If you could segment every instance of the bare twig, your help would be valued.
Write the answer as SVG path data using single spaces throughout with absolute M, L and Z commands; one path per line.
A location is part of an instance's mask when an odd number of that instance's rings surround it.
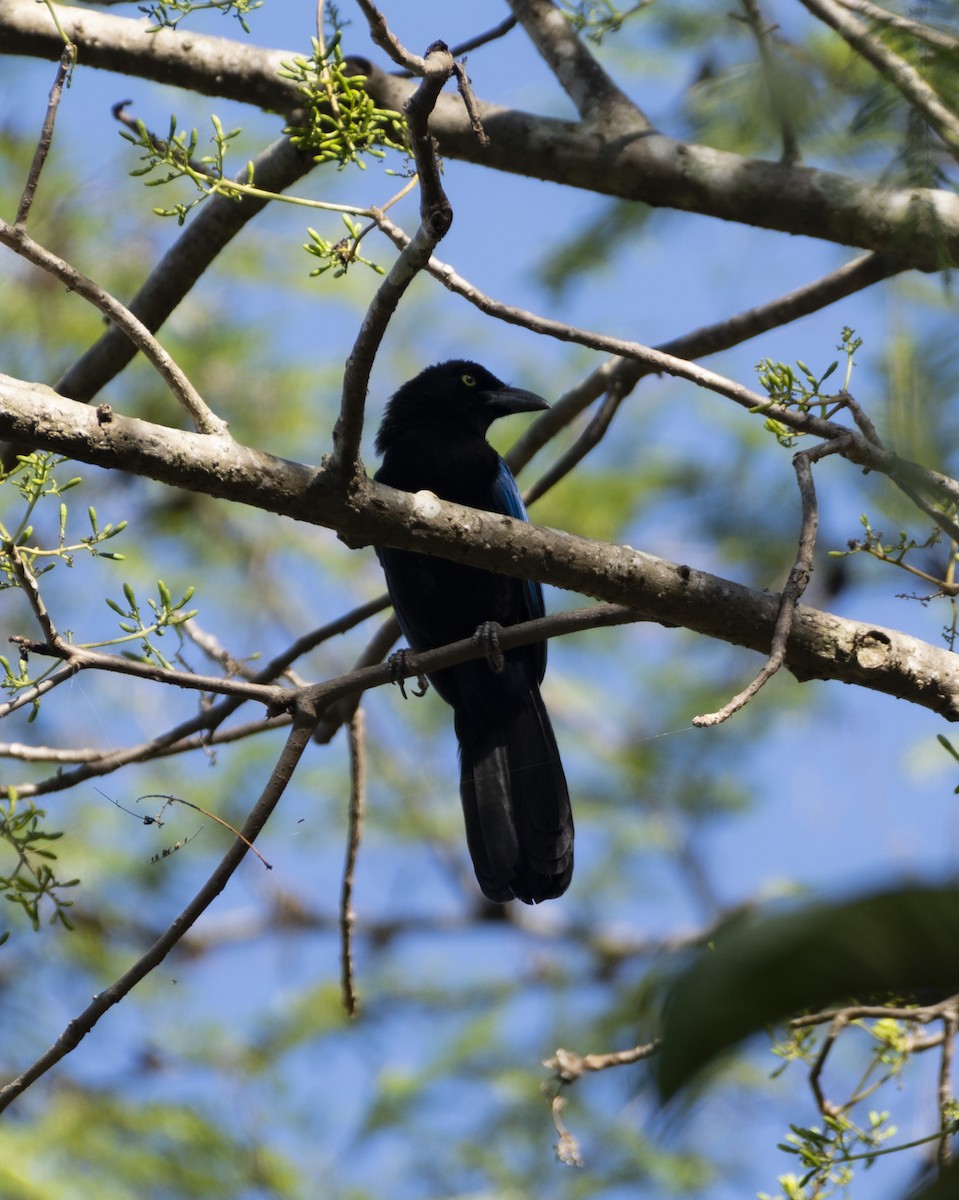
M 47 610 L 34 575 L 28 564 L 23 558 L 17 545 L 11 543 L 6 549 L 10 564 L 33 611 L 35 617 L 50 647 L 59 650 L 69 650 L 67 644 L 62 641 Z M 69 657 L 66 653 L 61 657 Z
M 477 35 L 458 44 L 452 48 L 451 52 L 455 58 L 459 59 L 468 53 L 504 36 L 510 32 L 517 24 L 516 16 L 510 16 L 484 33 Z
M 649 1042 L 623 1051 L 616 1051 L 582 1056 L 559 1047 L 552 1058 L 544 1061 L 543 1065 L 554 1072 L 555 1091 L 545 1084 L 543 1089 L 549 1099 L 551 1117 L 559 1138 L 554 1150 L 558 1159 L 568 1166 L 583 1166 L 578 1139 L 567 1127 L 561 1117 L 566 1101 L 563 1091 L 587 1072 L 603 1071 L 615 1067 L 633 1064 L 650 1057 L 660 1049 L 661 1040 L 657 1038 Z
M 841 453 L 845 447 L 844 438 L 823 444 L 810 450 L 797 453 L 793 459 L 801 500 L 801 529 L 794 563 L 781 594 L 779 610 L 774 628 L 769 655 L 766 662 L 750 684 L 718 711 L 694 717 L 691 723 L 698 727 L 708 727 L 721 723 L 743 708 L 774 674 L 778 672 L 785 660 L 786 646 L 796 607 L 804 592 L 813 569 L 813 555 L 818 524 L 818 508 L 811 466 L 812 462 L 832 453 Z
M 286 708 L 293 696 L 292 690 L 282 687 L 217 676 L 205 676 L 186 671 L 180 671 L 67 643 L 59 638 L 46 642 L 37 642 L 15 634 L 8 640 L 26 652 L 60 658 L 77 669 L 100 670 L 179 687 L 190 690 L 235 697 L 244 700 L 254 700 L 269 709 Z
M 426 266 L 431 274 L 486 313 L 536 332 L 614 354 L 621 359 L 631 360 L 624 376 L 630 387 L 643 375 L 660 373 L 682 378 L 721 395 L 750 410 L 759 410 L 799 432 L 813 434 L 831 442 L 850 431 L 811 412 L 802 413 L 771 402 L 767 397 L 679 355 L 685 351 L 696 357 L 714 352 L 818 308 L 841 296 L 897 272 L 900 268 L 887 259 L 865 255 L 854 263 L 804 288 L 720 324 L 699 330 L 658 348 L 578 328 L 495 300 L 474 288 L 446 264 L 431 258 Z M 557 429 L 566 425 L 572 416 L 562 400 L 531 426 L 529 434 L 518 442 L 508 460 L 514 470 L 525 463 Z M 407 246 L 411 240 L 405 232 L 380 214 L 374 215 L 378 225 L 398 246 Z M 592 395 L 577 395 L 576 414 L 606 389 L 610 373 Z M 855 437 L 846 446 L 859 455 L 871 445 L 865 437 Z M 959 483 L 947 484 L 950 496 L 959 497 Z
M 558 1140 L 555 1148 L 556 1158 L 566 1166 L 583 1167 L 583 1161 L 578 1140 L 565 1124 L 561 1115 L 566 1103 L 566 1097 L 558 1090 L 550 1099 L 550 1111 L 552 1120 L 558 1136 Z
M 232 694 L 197 715 L 156 737 L 134 746 L 108 750 L 76 760 L 82 763 L 74 772 L 59 771 L 49 780 L 17 785 L 19 795 L 37 795 L 67 789 L 90 778 L 109 774 L 128 764 L 227 743 L 287 724 L 290 718 L 284 715 L 251 722 L 234 729 L 216 732 L 244 701 L 241 697 Z M 382 597 L 347 613 L 300 639 L 269 662 L 249 682 L 253 684 L 266 684 L 284 674 L 299 655 L 333 637 L 345 633 L 387 605 L 387 597 Z M 76 673 L 80 665 L 72 663 L 64 670 L 0 708 L 0 717 L 17 707 L 29 703 Z M 334 705 L 326 717 L 327 722 L 335 710 Z
M 366 778 L 365 722 L 363 711 L 359 706 L 353 714 L 349 726 L 350 786 L 347 845 L 341 891 L 340 918 L 341 948 L 341 975 L 344 1006 L 349 1017 L 354 1018 L 358 1015 L 358 998 L 356 992 L 352 937 L 356 919 L 352 904 L 355 871 L 361 836 L 365 808 Z
M 12 700 L 0 705 L 0 720 L 20 708 L 31 705 L 58 686 L 74 676 L 79 669 L 79 665 L 69 664 L 66 668 L 51 675 L 24 691 L 18 693 Z
M 598 410 L 576 440 L 524 494 L 525 503 L 530 506 L 576 467 L 602 440 L 609 428 L 625 397 L 621 382 L 614 378 Z
M 230 832 L 237 838 L 245 842 L 248 848 L 263 864 L 267 870 L 273 870 L 272 865 L 241 832 L 232 824 L 209 809 L 178 796 L 166 793 L 149 793 L 138 796 L 137 801 L 149 799 L 163 799 L 167 803 L 160 809 L 161 814 L 167 805 L 177 803 L 190 808 L 217 823 Z M 161 824 L 159 817 L 150 818 L 151 823 Z
M 638 1045 L 627 1050 L 588 1054 L 582 1056 L 559 1047 L 552 1058 L 545 1060 L 543 1065 L 556 1073 L 558 1079 L 564 1086 L 574 1082 L 584 1073 L 601 1071 L 616 1067 L 633 1064 L 650 1057 L 660 1049 L 662 1039 L 656 1038 L 649 1042 Z
M 47 158 L 51 146 L 56 115 L 62 95 L 63 84 L 76 59 L 76 46 L 69 42 L 65 46 L 61 55 L 54 83 L 50 91 L 47 110 L 41 132 L 18 208 L 15 224 L 19 226 L 25 225 L 32 205 L 41 172 Z
M 842 1109 L 827 1099 L 822 1090 L 821 1079 L 823 1068 L 837 1038 L 850 1021 L 844 1013 L 839 1013 L 832 1020 L 816 1059 L 809 1072 L 809 1083 L 814 1095 L 818 1109 L 825 1116 L 836 1117 Z
M 715 324 L 701 327 L 657 346 L 656 350 L 683 359 L 697 359 L 714 354 L 823 308 L 903 270 L 902 264 L 888 256 L 870 253 L 861 255 L 817 280 L 776 298 L 770 302 L 744 311 Z M 657 372 L 654 366 L 626 358 L 617 358 L 605 362 L 580 384 L 554 403 L 551 409 L 530 425 L 511 451 L 509 462 L 514 471 L 525 465 L 557 430 L 566 425 L 616 381 L 626 395 L 645 376 Z M 518 317 L 522 310 L 501 310 L 495 301 L 489 302 L 496 307 L 481 309 L 512 323 L 522 324 Z M 543 328 L 542 332 L 566 340 L 561 332 Z
M 453 66 L 453 72 L 457 80 L 458 89 L 463 101 L 470 121 L 471 127 L 481 146 L 487 147 L 489 143 L 489 138 L 483 127 L 476 98 L 473 92 L 470 80 L 464 65 L 454 59 Z

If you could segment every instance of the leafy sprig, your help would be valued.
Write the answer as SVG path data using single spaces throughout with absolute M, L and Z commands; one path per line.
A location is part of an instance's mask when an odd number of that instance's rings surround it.
M 49 845 L 62 837 L 62 833 L 41 828 L 40 822 L 47 814 L 30 802 L 18 801 L 14 794 L 0 805 L 0 844 L 5 844 L 15 859 L 11 870 L 0 876 L 0 896 L 20 908 L 36 932 L 40 928 L 42 905 L 52 905 L 50 923 L 58 922 L 68 929 L 73 928 L 68 912 L 73 903 L 61 895 L 62 889 L 73 888 L 79 884 L 79 879 L 59 880 L 56 874 L 56 855 Z M 0 933 L 0 945 L 9 937 L 9 930 Z
M 178 202 L 167 208 L 154 207 L 154 214 L 161 216 L 175 216 L 181 226 L 190 211 L 210 196 L 218 194 L 238 201 L 246 190 L 226 175 L 225 158 L 229 143 L 242 132 L 239 128 L 226 133 L 217 115 L 211 114 L 213 153 L 195 158 L 200 136 L 195 128 L 188 134 L 178 130 L 176 115 L 171 115 L 168 136 L 161 139 L 152 134 L 141 120 L 136 121 L 136 133 L 125 128 L 119 135 L 144 152 L 141 156 L 142 165 L 129 173 L 134 177 L 144 177 L 158 170 L 164 172 L 158 177 L 145 180 L 147 186 L 160 187 L 184 177 L 194 184 L 198 194 L 189 202 Z M 253 185 L 253 165 L 251 161 L 247 166 L 247 183 Z
M 372 226 L 362 227 L 345 213 L 341 216 L 350 236 L 331 243 L 313 228 L 307 230 L 311 241 L 303 246 L 307 253 L 321 260 L 322 265 L 309 272 L 311 277 L 317 277 L 332 269 L 334 278 L 342 277 L 353 263 L 359 263 L 368 267 L 378 274 L 385 274 L 384 268 L 378 264 L 359 255 L 358 250 L 359 243 Z
M 607 34 L 617 32 L 627 18 L 649 6 L 652 0 L 641 0 L 629 8 L 621 10 L 610 0 L 560 0 L 560 10 L 573 29 L 598 46 Z
M 862 340 L 848 327 L 842 327 L 840 343 L 836 347 L 846 355 L 846 370 L 843 384 L 837 392 L 825 392 L 822 386 L 835 374 L 841 360 L 834 360 L 818 375 L 802 360 L 797 360 L 795 366 L 767 358 L 762 359 L 756 366 L 759 382 L 770 398 L 770 402 L 802 414 L 814 413 L 824 419 L 830 419 L 848 403 L 848 391 L 854 365 L 854 355 L 862 345 Z M 787 450 L 793 448 L 800 434 L 775 418 L 768 417 L 764 425 Z
M 850 1020 L 848 1027 L 861 1030 L 871 1037 L 874 1044 L 864 1070 L 847 1100 L 842 1106 L 829 1105 L 821 1126 L 789 1125 L 790 1132 L 777 1148 L 798 1159 L 799 1172 L 789 1172 L 778 1177 L 779 1195 L 759 1194 L 759 1200 L 823 1200 L 839 1194 L 846 1195 L 857 1165 L 870 1167 L 877 1158 L 938 1140 L 954 1131 L 941 1129 L 908 1144 L 886 1145 L 898 1132 L 888 1112 L 870 1106 L 860 1121 L 853 1120 L 854 1109 L 863 1107 L 886 1084 L 898 1085 L 903 1072 L 922 1043 L 917 1043 L 915 1032 L 918 1026 L 894 1017 Z M 820 1042 L 807 1026 L 791 1029 L 787 1038 L 774 1044 L 773 1052 L 785 1062 L 774 1074 L 780 1074 L 791 1061 L 802 1061 L 811 1067 L 821 1058 Z
M 184 611 L 196 589 L 188 587 L 181 599 L 174 602 L 170 590 L 162 580 L 157 580 L 157 599 L 147 597 L 147 606 L 152 614 L 145 622 L 143 610 L 130 583 L 123 583 L 123 592 L 127 607 L 108 597 L 105 602 L 121 619 L 119 623 L 122 636 L 95 643 L 84 644 L 84 649 L 94 649 L 138 641 L 141 651 L 137 654 L 123 650 L 124 657 L 143 662 L 153 662 L 166 669 L 173 669 L 172 665 L 155 644 L 153 639 L 163 637 L 165 632 L 171 629 L 177 632 L 178 639 L 182 642 L 182 625 L 198 613 L 196 609 Z
M 285 129 L 294 145 L 317 163 L 338 162 L 340 169 L 353 163 L 365 169 L 364 154 L 383 160 L 388 149 L 408 154 L 405 120 L 399 112 L 378 107 L 364 87 L 365 76 L 356 72 L 343 56 L 341 46 L 342 30 L 337 26 L 328 44 L 317 38 L 312 38 L 312 54 L 308 58 L 299 56 L 281 64 L 279 75 L 294 82 L 303 101 L 302 118 Z
M 158 0 L 158 2 L 140 5 L 139 9 L 154 23 L 148 29 L 149 34 L 164 29 L 175 29 L 185 17 L 196 11 L 213 9 L 224 15 L 232 15 L 239 23 L 245 33 L 250 34 L 250 28 L 245 19 L 248 15 L 262 6 L 264 0 Z

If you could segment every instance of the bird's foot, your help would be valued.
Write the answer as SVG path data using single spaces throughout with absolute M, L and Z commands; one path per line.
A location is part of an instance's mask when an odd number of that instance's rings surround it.
M 398 686 L 404 699 L 408 699 L 405 683 L 407 678 L 411 678 L 414 670 L 415 658 L 413 651 L 407 648 L 403 648 L 390 655 L 387 661 L 390 669 L 392 683 Z M 414 696 L 421 697 L 426 694 L 429 685 L 425 675 L 415 671 L 416 688 L 412 689 Z
M 483 645 L 488 665 L 494 673 L 501 673 L 505 664 L 504 654 L 500 646 L 499 636 L 503 628 L 498 622 L 488 621 L 479 626 L 473 636 L 473 640 Z

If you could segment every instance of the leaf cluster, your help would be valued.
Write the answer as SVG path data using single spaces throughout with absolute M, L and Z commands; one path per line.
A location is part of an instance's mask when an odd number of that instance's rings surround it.
M 13 868 L 0 876 L 0 895 L 23 911 L 35 931 L 40 929 L 41 906 L 45 901 L 52 905 L 51 923 L 58 922 L 71 931 L 73 927 L 68 914 L 73 902 L 64 898 L 61 890 L 78 886 L 80 879 L 60 880 L 56 874 L 56 855 L 48 846 L 62 837 L 62 832 L 44 829 L 39 822 L 47 815 L 31 802 L 21 802 L 13 794 L 0 805 L 0 844 L 4 844 L 13 855 Z M 9 933 L 8 929 L 0 934 L 0 944 L 7 940 Z
M 610 0 L 560 0 L 560 10 L 573 29 L 598 46 L 608 34 L 618 32 L 625 20 L 647 6 L 651 0 L 642 1 L 622 11 Z
M 312 54 L 308 57 L 298 56 L 282 65 L 279 74 L 295 83 L 304 103 L 296 121 L 286 129 L 294 145 L 318 164 L 336 162 L 340 169 L 353 163 L 365 169 L 363 154 L 383 160 L 388 149 L 408 153 L 405 121 L 400 113 L 378 107 L 363 86 L 365 78 L 343 55 L 341 45 L 342 31 L 333 10 L 334 32 L 328 43 L 312 38 Z
M 224 160 L 229 143 L 241 133 L 239 127 L 227 133 L 216 115 L 211 113 L 214 153 L 195 158 L 200 136 L 195 128 L 188 134 L 177 130 L 177 119 L 175 114 L 170 117 L 169 132 L 165 139 L 156 138 L 141 120 L 136 121 L 136 133 L 121 129 L 120 136 L 142 151 L 141 161 L 144 165 L 129 172 L 134 177 L 146 176 L 158 169 L 164 169 L 162 177 L 146 180 L 147 186 L 158 187 L 183 178 L 191 181 L 199 193 L 190 203 L 178 202 L 168 208 L 154 207 L 154 214 L 161 216 L 175 216 L 181 226 L 190 211 L 209 197 L 217 194 L 236 200 L 241 199 L 242 191 L 226 174 Z M 247 185 L 253 185 L 253 165 L 251 161 L 247 166 Z
M 791 365 L 766 358 L 757 363 L 758 381 L 774 404 L 804 414 L 814 412 L 824 420 L 830 419 L 848 403 L 848 389 L 854 365 L 854 355 L 862 345 L 862 340 L 848 327 L 843 327 L 837 348 L 846 355 L 847 365 L 844 383 L 838 393 L 823 392 L 823 384 L 836 372 L 840 360 L 835 360 L 818 376 L 802 360 L 797 360 L 795 370 Z M 765 421 L 765 428 L 774 435 L 782 446 L 792 449 L 799 436 L 788 426 L 772 417 Z
M 239 23 L 245 33 L 250 34 L 250 28 L 245 19 L 248 15 L 262 6 L 264 0 L 158 0 L 157 3 L 142 4 L 138 8 L 154 23 L 147 31 L 152 33 L 163 29 L 175 29 L 183 19 L 195 11 L 210 10 L 218 11 L 223 15 L 232 15 Z

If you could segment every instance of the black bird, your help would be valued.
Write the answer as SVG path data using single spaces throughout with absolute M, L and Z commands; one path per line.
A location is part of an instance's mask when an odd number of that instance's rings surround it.
M 504 902 L 515 897 L 529 904 L 562 895 L 570 882 L 573 866 L 573 823 L 566 781 L 553 732 L 539 689 L 546 668 L 545 642 L 506 651 L 500 673 L 482 658 L 439 671 L 428 677 L 438 693 L 454 709 L 454 726 L 460 749 L 460 788 L 469 847 L 480 888 L 491 901 Z M 375 480 L 406 492 L 431 491 L 444 500 L 528 520 L 515 479 L 484 435 L 497 417 L 549 408 L 545 400 L 529 391 L 509 387 L 476 362 L 456 360 L 431 366 L 401 387 L 389 401 L 375 442 L 384 459 Z M 413 651 L 422 651 L 472 636 L 486 622 L 507 626 L 544 615 L 540 585 L 424 554 L 382 547 L 377 550 L 399 623 Z

